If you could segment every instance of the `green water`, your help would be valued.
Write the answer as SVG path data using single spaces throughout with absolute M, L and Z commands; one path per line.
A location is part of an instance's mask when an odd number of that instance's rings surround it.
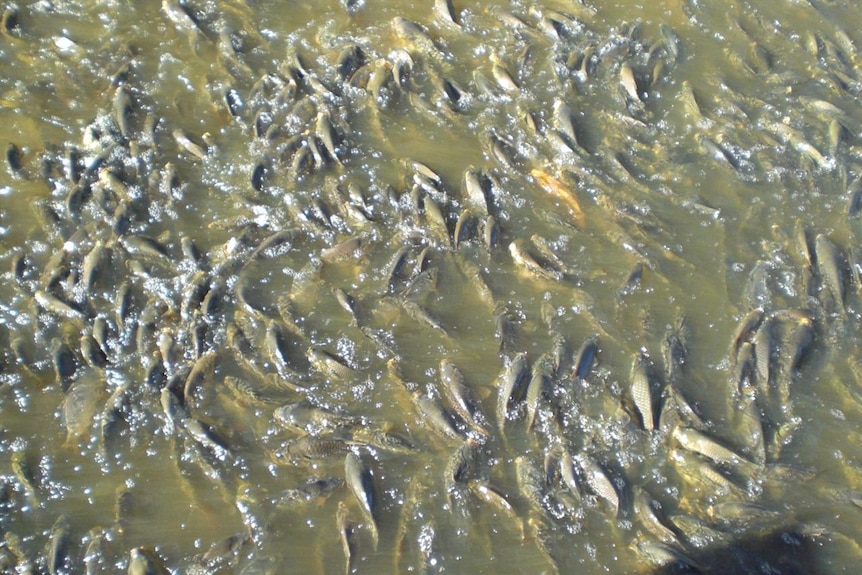
M 860 457 L 859 285 L 850 273 L 858 267 L 859 216 L 851 205 L 860 164 L 858 46 L 862 14 L 853 3 L 700 3 L 454 2 L 454 24 L 431 3 L 408 8 L 404 3 L 194 2 L 178 4 L 57 1 L 9 6 L 0 45 L 0 144 L 15 144 L 21 158 L 0 170 L 2 255 L 0 429 L 0 524 L 3 570 L 77 573 L 98 558 L 94 572 L 126 572 L 131 549 L 148 548 L 174 573 L 336 573 L 346 569 L 336 516 L 342 504 L 354 529 L 354 572 L 410 572 L 615 573 L 678 572 L 680 567 L 637 550 L 658 539 L 634 510 L 635 493 L 644 489 L 660 507 L 665 525 L 684 513 L 717 531 L 704 541 L 674 530 L 672 546 L 705 572 L 854 573 L 862 527 Z M 748 458 L 756 449 L 734 378 L 733 332 L 751 308 L 761 308 L 778 335 L 797 333 L 781 319 L 786 310 L 801 310 L 813 337 L 798 365 L 786 367 L 792 344 L 773 342 L 771 380 L 756 382 L 766 465 L 726 465 L 724 488 L 705 480 L 704 458 L 681 447 L 671 427 L 647 432 L 632 400 L 630 375 L 634 353 L 648 356 L 656 400 L 671 385 L 694 406 L 706 434 Z M 344 477 L 344 454 L 320 461 L 274 464 L 271 454 L 300 435 L 272 418 L 277 405 L 303 400 L 410 439 L 412 454 L 351 444 L 373 475 L 378 546 L 354 493 L 344 484 L 325 497 L 280 510 L 272 499 L 312 478 Z M 564 359 L 540 395 L 532 428 L 519 407 L 500 430 L 497 379 L 516 352 L 526 352 L 529 370 L 560 336 Z M 461 425 L 454 441 L 436 432 L 410 397 L 417 389 L 444 403 L 439 373 L 443 358 L 459 366 L 484 435 Z M 543 502 L 532 506 L 516 475 L 516 457 L 538 467 L 561 445 L 578 463 L 576 494 L 557 477 L 540 486 Z M 197 342 L 214 360 L 184 402 L 187 416 L 205 424 L 225 449 L 199 444 L 181 421 L 171 425 L 160 401 L 162 387 L 182 396 L 188 371 L 198 360 Z M 670 383 L 661 344 L 682 317 L 690 332 L 678 378 Z M 844 296 L 837 301 L 821 240 L 812 266 L 801 253 L 800 229 L 835 246 Z M 285 390 L 264 338 L 271 321 L 284 330 L 280 349 L 300 391 Z M 450 489 L 445 479 L 451 457 L 469 435 L 478 445 L 473 467 Z M 614 483 L 620 513 L 594 494 L 583 468 L 595 460 Z M 107 324 L 106 365 L 88 366 L 80 341 L 101 321 Z M 316 371 L 305 355 L 309 346 L 335 354 L 352 369 L 344 378 Z M 587 338 L 598 336 L 598 359 L 584 382 L 572 378 L 576 352 Z M 52 526 L 61 514 L 71 521 L 58 569 L 48 565 Z M 201 558 L 212 545 L 236 533 L 251 538 L 234 553 L 209 565 Z M 343 79 L 337 71 L 339 55 L 350 44 L 361 47 L 366 67 Z M 63 382 L 55 376 L 51 349 L 66 342 L 77 369 Z M 269 404 L 238 400 L 224 381 L 239 376 L 270 399 Z M 477 206 L 461 185 L 468 168 L 483 174 L 487 206 Z M 513 506 L 511 512 L 483 502 L 467 484 L 485 480 Z M 538 277 L 512 257 L 512 243 L 535 255 L 552 277 Z M 560 143 L 559 101 L 570 107 L 577 142 Z M 323 251 L 356 236 L 364 240 L 358 252 L 334 262 Z M 95 246 L 105 246 L 106 259 L 86 287 L 84 262 Z M 343 288 L 356 302 L 358 326 L 336 300 L 332 288 Z M 484 209 L 499 224 L 499 243 L 483 245 Z M 257 254 L 261 242 L 287 228 L 297 230 L 286 243 Z M 245 331 L 253 349 L 244 358 L 229 334 L 232 323 Z M 453 234 L 466 207 L 475 219 L 457 248 Z M 502 349 L 494 321 L 503 309 L 513 325 Z M 116 292 L 125 281 L 132 298 L 121 327 Z M 391 262 L 401 246 L 408 247 L 404 270 L 390 279 Z M 428 312 L 436 328 L 409 315 L 402 298 Z M 433 282 L 415 284 L 425 247 Z M 177 141 L 176 129 L 205 150 L 201 160 Z M 155 239 L 162 256 L 133 247 L 137 236 Z M 495 65 L 507 69 L 517 89 L 495 83 Z M 398 32 L 398 17 L 422 26 L 418 36 Z M 183 254 L 182 242 L 190 240 L 204 256 L 197 262 Z M 418 161 L 440 176 L 419 186 Z M 495 155 L 493 137 L 506 142 L 512 163 Z M 124 488 L 133 503 L 118 516 L 114 504 Z M 333 125 L 336 160 L 325 144 L 326 120 Z M 471 264 L 479 269 L 491 298 L 470 279 Z M 43 302 L 45 292 L 72 306 L 72 313 Z M 68 200 L 81 187 L 92 192 L 79 208 Z M 102 552 L 85 552 L 97 533 L 106 540 Z M 116 397 L 118 424 L 102 437 Z M 129 95 L 129 109 L 116 112 L 117 90 Z M 24 460 L 31 470 L 32 486 L 12 462 Z M 224 97 L 230 89 L 243 103 L 233 112 Z M 549 244 L 562 269 L 538 255 Z M 730 517 L 727 504 L 757 504 Z M 282 313 L 289 300 L 296 330 Z M 631 69 L 635 95 L 623 86 Z M 433 201 L 446 224 L 434 223 Z M 116 223 L 124 204 L 129 224 Z M 123 183 L 110 187 L 106 169 Z M 388 77 L 376 101 L 374 85 Z

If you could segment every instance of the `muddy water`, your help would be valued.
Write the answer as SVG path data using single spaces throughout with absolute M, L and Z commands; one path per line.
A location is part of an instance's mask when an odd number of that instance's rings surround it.
M 444 3 L 408 8 L 398 3 L 225 2 L 175 4 L 40 2 L 7 8 L 3 19 L 0 142 L 13 145 L 0 172 L 3 280 L 0 444 L 2 559 L 6 572 L 137 572 L 140 553 L 171 572 L 342 572 L 347 564 L 341 533 L 349 533 L 349 572 L 705 572 L 851 573 L 859 562 L 860 462 L 859 251 L 859 10 L 851 3 L 702 5 L 694 2 L 532 3 Z M 305 432 L 279 425 L 274 410 L 299 401 L 355 418 L 347 427 L 310 433 L 347 442 L 329 458 L 288 460 L 276 456 Z M 278 502 L 313 478 L 346 478 L 344 449 L 351 449 L 370 471 L 374 526 L 347 484 L 310 501 Z M 414 400 L 419 393 L 451 411 L 440 375 L 443 358 L 460 368 L 476 425 L 451 417 L 455 438 L 442 434 Z M 523 388 L 504 418 L 499 414 L 501 374 L 520 351 L 533 373 L 548 364 L 541 390 Z M 412 451 L 371 446 L 361 429 L 384 430 L 411 443 Z M 582 380 L 574 377 L 578 349 L 590 337 L 598 342 L 597 358 Z M 646 359 L 652 406 L 635 391 L 632 363 L 638 353 Z M 308 349 L 331 353 L 350 371 L 315 368 Z M 756 327 L 734 346 L 735 329 L 749 311 L 761 319 Z M 462 183 L 468 169 L 478 174 L 483 190 L 472 196 Z M 356 318 L 338 304 L 334 287 L 353 297 Z M 451 459 L 465 445 L 474 453 L 457 473 Z M 328 250 L 353 237 L 362 243 L 336 257 Z M 500 229 L 496 242 L 484 242 L 489 213 Z M 364 54 L 353 65 L 338 58 L 353 44 Z M 663 351 L 675 336 L 681 342 L 676 362 Z M 539 478 L 532 490 L 518 471 L 531 467 Z M 684 440 L 692 429 L 703 434 L 700 447 Z M 646 518 L 641 499 L 649 499 L 658 519 Z M 485 485 L 508 503 L 478 496 Z M 749 370 L 739 349 L 754 349 Z M 69 521 L 63 534 L 53 527 L 62 515 Z M 253 391 L 230 390 L 237 377 Z

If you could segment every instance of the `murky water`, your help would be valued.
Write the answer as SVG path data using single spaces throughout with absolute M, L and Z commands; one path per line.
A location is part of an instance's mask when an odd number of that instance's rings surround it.
M 857 348 L 860 305 L 859 46 L 862 13 L 852 2 L 780 3 L 494 3 L 236 2 L 37 2 L 6 7 L 0 31 L 0 142 L 9 145 L 0 178 L 3 275 L 0 394 L 0 563 L 5 572 L 379 573 L 383 572 L 854 573 L 862 552 L 862 467 L 858 430 L 862 415 L 862 359 Z M 327 410 L 298 428 L 283 424 L 291 404 Z M 510 400 L 502 389 L 520 357 L 526 369 Z M 444 370 L 453 364 L 464 380 L 451 388 Z

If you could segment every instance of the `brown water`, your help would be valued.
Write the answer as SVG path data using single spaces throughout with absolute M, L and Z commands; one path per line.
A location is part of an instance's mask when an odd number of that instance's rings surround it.
M 853 203 L 860 163 L 858 53 L 862 14 L 852 2 L 751 3 L 454 3 L 455 25 L 429 5 L 257 2 L 225 1 L 166 5 L 120 2 L 38 2 L 7 9 L 0 51 L 0 140 L 21 150 L 20 170 L 8 163 L 0 174 L 3 281 L 0 458 L 3 569 L 71 572 L 126 572 L 132 548 L 150 549 L 172 572 L 342 572 L 346 566 L 336 518 L 341 503 L 355 529 L 355 572 L 679 572 L 681 560 L 649 559 L 642 546 L 659 539 L 633 507 L 640 489 L 657 502 L 675 548 L 704 572 L 854 573 L 860 557 L 860 390 L 858 249 L 859 217 Z M 312 463 L 274 464 L 271 454 L 300 434 L 277 425 L 274 408 L 303 399 L 411 440 L 412 454 L 351 445 L 373 474 L 378 545 L 352 491 L 343 485 L 326 497 L 278 509 L 272 499 L 312 478 L 345 476 L 344 454 Z M 765 464 L 725 463 L 726 486 L 709 483 L 705 458 L 680 446 L 672 427 L 647 432 L 632 400 L 630 374 L 635 352 L 647 355 L 657 396 L 673 387 L 693 405 L 702 422 L 683 420 L 742 455 L 755 457 L 757 432 L 766 434 Z M 449 359 L 462 371 L 485 434 L 460 426 L 478 445 L 474 464 L 452 488 L 444 479 L 450 459 L 465 440 L 441 437 L 417 409 L 410 394 L 418 389 L 441 401 L 440 360 Z M 533 365 L 563 336 L 563 362 L 549 378 L 530 429 L 522 408 L 499 430 L 497 378 L 518 351 Z M 769 381 L 752 374 L 758 423 L 746 427 L 731 348 L 734 329 L 749 309 L 761 309 L 774 327 Z M 484 246 L 480 219 L 456 249 L 451 235 L 465 207 L 482 216 L 461 185 L 469 167 L 487 176 L 487 210 L 500 225 L 499 245 Z M 542 502 L 532 506 L 516 475 L 517 457 L 538 467 L 562 446 L 578 464 L 576 493 L 554 476 L 540 486 Z M 182 422 L 171 423 L 159 400 L 166 387 L 227 449 L 199 443 Z M 264 342 L 268 321 L 282 327 L 285 360 L 303 392 L 285 390 Z M 539 255 L 542 237 L 564 267 L 543 263 L 555 278 L 537 277 L 514 261 L 511 242 Z M 671 382 L 661 345 L 682 317 L 690 332 L 678 378 Z M 364 52 L 370 79 L 344 81 L 335 69 L 341 51 L 354 43 Z M 819 240 L 813 265 L 801 254 L 800 230 L 835 246 L 844 300 L 830 284 L 827 243 Z M 88 366 L 79 343 L 101 321 L 108 325 L 106 365 Z M 353 369 L 345 378 L 319 373 L 305 357 L 309 346 L 336 354 Z M 619 514 L 592 491 L 584 468 L 596 461 L 615 484 Z M 584 382 L 571 377 L 578 348 L 598 335 L 598 360 Z M 577 142 L 554 143 L 555 101 L 572 109 Z M 512 504 L 512 513 L 483 502 L 467 487 L 468 480 L 485 480 Z M 238 401 L 224 381 L 239 376 L 273 400 L 271 404 Z M 252 539 L 218 563 L 201 559 L 212 545 L 238 533 Z M 71 522 L 57 567 L 48 565 L 52 526 L 62 514 Z M 74 373 L 60 382 L 50 352 L 63 340 L 72 350 Z M 89 289 L 83 282 L 85 258 L 99 244 L 108 254 Z M 362 251 L 333 262 L 322 251 L 359 235 Z M 198 386 L 183 385 L 201 350 L 214 359 Z M 245 329 L 254 349 L 243 359 L 232 347 L 231 322 Z M 792 340 L 809 326 L 814 334 L 797 366 L 791 365 Z M 434 281 L 407 289 L 420 270 L 419 254 L 427 246 Z M 514 327 L 503 348 L 495 333 L 495 315 L 506 309 Z M 690 514 L 713 534 L 700 539 L 672 520 Z M 325 148 L 321 112 L 335 125 L 337 162 Z M 416 320 L 400 302 L 405 298 L 432 314 L 439 329 Z M 494 61 L 509 70 L 518 88 L 510 92 L 494 83 Z M 288 228 L 297 232 L 277 248 L 254 252 L 266 238 Z M 125 136 L 114 103 L 118 88 L 130 96 Z M 336 300 L 333 287 L 356 299 L 358 326 Z M 430 167 L 441 180 L 419 186 L 411 160 Z M 390 263 L 400 247 L 408 246 L 405 269 L 389 283 Z M 178 128 L 205 151 L 202 160 L 182 147 L 172 135 Z M 396 33 L 396 17 L 420 24 L 424 38 Z M 125 281 L 132 300 L 120 323 L 116 293 Z M 492 134 L 509 143 L 511 165 L 494 155 Z M 137 236 L 155 239 L 165 255 L 134 249 Z M 481 269 L 491 300 L 470 280 L 470 263 Z M 231 88 L 244 102 L 235 118 L 224 98 Z M 182 253 L 185 239 L 205 255 L 197 263 Z M 381 102 L 372 95 L 377 77 L 389 71 Z M 462 93 L 454 103 L 440 87 L 445 78 Z M 125 488 L 132 505 L 118 515 L 114 505 Z M 114 209 L 126 204 L 129 226 L 117 226 Z M 281 313 L 286 299 L 293 305 L 294 333 Z M 71 313 L 44 301 L 45 292 L 72 306 Z M 308 173 L 293 169 L 304 152 L 311 157 Z M 91 192 L 80 207 L 68 201 L 80 189 Z M 446 229 L 434 224 L 432 201 L 441 209 Z M 631 68 L 637 95 L 621 86 Z M 402 84 L 390 75 L 401 65 L 408 73 Z M 382 336 L 387 346 L 376 344 L 359 326 Z M 265 170 L 260 186 L 251 185 L 258 164 Z M 16 468 L 22 459 L 31 470 L 32 482 Z M 173 347 L 159 346 L 160 334 L 173 336 Z M 84 551 L 100 535 L 102 551 Z M 110 186 L 104 167 L 123 183 Z M 627 286 L 636 265 L 644 273 Z M 315 201 L 331 214 L 316 216 Z

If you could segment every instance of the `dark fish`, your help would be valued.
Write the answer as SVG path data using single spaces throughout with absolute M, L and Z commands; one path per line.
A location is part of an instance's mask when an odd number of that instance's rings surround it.
M 54 575 L 67 573 L 70 559 L 69 554 L 69 548 L 71 541 L 71 524 L 69 518 L 62 513 L 57 519 L 51 528 L 47 548 L 47 567 L 49 575 Z
M 235 118 L 240 117 L 244 111 L 245 105 L 241 96 L 237 90 L 232 87 L 225 91 L 224 100 L 229 113 Z
M 15 176 L 22 176 L 22 156 L 20 148 L 15 143 L 11 143 L 7 146 L 6 153 L 6 159 L 10 172 Z
M 597 355 L 598 349 L 598 336 L 593 336 L 584 341 L 577 353 L 574 364 L 573 377 L 578 381 L 586 379 L 591 371 Z
M 666 380 L 667 385 L 673 385 L 679 380 L 683 368 L 687 359 L 690 334 L 686 316 L 679 316 L 674 324 L 667 332 L 662 342 L 662 352 L 664 361 Z
M 499 304 L 495 310 L 494 314 L 495 326 L 495 336 L 499 341 L 498 351 L 501 353 L 511 353 L 515 342 L 515 322 L 508 308 L 504 304 Z
M 51 342 L 50 347 L 51 359 L 55 375 L 55 380 L 65 393 L 68 390 L 77 374 L 80 364 L 76 356 L 68 344 L 58 338 L 54 338 Z
M 356 72 L 356 71 L 366 63 L 366 58 L 364 52 L 361 47 L 355 44 L 350 44 L 341 51 L 338 57 L 337 64 L 337 72 L 343 81 L 349 80 Z
M 458 495 L 458 490 L 461 486 L 465 485 L 475 471 L 478 443 L 475 439 L 469 438 L 451 455 L 445 469 L 444 476 L 444 485 L 450 506 L 453 511 Z
M 759 308 L 755 308 L 746 313 L 746 315 L 741 318 L 734 331 L 731 344 L 730 357 L 732 358 L 736 357 L 743 342 L 749 341 L 752 336 L 759 327 L 764 317 L 763 311 Z

